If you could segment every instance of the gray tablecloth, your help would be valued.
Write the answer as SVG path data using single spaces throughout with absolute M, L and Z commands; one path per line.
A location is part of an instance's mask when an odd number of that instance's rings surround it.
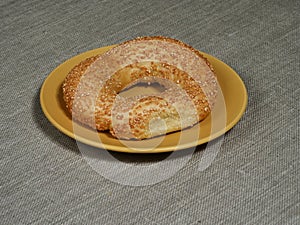
M 0 224 L 282 224 L 299 224 L 300 219 L 299 110 L 299 29 L 300 1 L 290 0 L 277 1 L 263 0 L 198 1 L 194 0 L 86 1 L 4 1 L 0 2 L 1 31 L 0 35 L 1 109 L 1 139 Z M 121 42 L 135 37 L 162 35 L 182 40 L 196 48 L 217 57 L 235 69 L 243 80 L 248 90 L 249 100 L 246 112 L 238 124 L 226 134 L 220 150 L 211 165 L 204 172 L 198 169 L 204 147 L 198 147 L 187 164 L 170 178 L 152 185 L 140 186 L 123 185 L 101 176 L 90 167 L 79 151 L 76 142 L 53 127 L 43 114 L 39 101 L 40 86 L 53 69 L 66 60 L 88 50 Z M 131 156 L 115 152 L 116 157 L 133 164 L 152 164 L 166 155 Z

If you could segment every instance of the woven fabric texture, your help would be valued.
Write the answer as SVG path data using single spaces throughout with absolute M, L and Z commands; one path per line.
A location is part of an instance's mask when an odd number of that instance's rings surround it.
M 300 210 L 299 98 L 300 94 L 299 63 L 300 3 L 294 0 L 231 0 L 227 1 L 215 0 L 140 0 L 58 1 L 15 1 L 0 1 L 0 75 L 1 103 L 0 214 L 0 224 L 206 224 L 300 224 Z M 203 153 L 203 146 L 199 146 L 187 164 L 171 178 L 152 185 L 137 187 L 112 182 L 95 172 L 82 157 L 75 141 L 54 128 L 44 115 L 40 107 L 39 96 L 41 85 L 51 71 L 66 60 L 78 54 L 92 49 L 117 43 L 140 36 L 163 35 L 181 40 L 224 61 L 238 73 L 247 87 L 249 98 L 246 112 L 237 125 L 226 134 L 219 153 L 209 168 L 200 173 L 198 166 Z M 140 155 L 137 163 L 150 163 L 166 155 Z M 118 157 L 129 163 L 137 159 L 126 154 L 114 153 Z

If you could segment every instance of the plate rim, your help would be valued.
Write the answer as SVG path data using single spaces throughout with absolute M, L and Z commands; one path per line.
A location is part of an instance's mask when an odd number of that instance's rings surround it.
M 103 53 L 117 45 L 109 45 L 87 51 L 74 56 L 66 60 L 60 64 L 53 70 L 49 74 L 45 79 L 40 89 L 40 94 L 39 98 L 41 107 L 44 114 L 51 124 L 55 127 L 61 132 L 75 140 L 93 147 L 120 152 L 133 153 L 157 153 L 168 152 L 186 149 L 200 145 L 206 143 L 215 139 L 226 133 L 228 131 L 234 127 L 238 122 L 244 114 L 246 110 L 248 102 L 248 95 L 246 87 L 243 81 L 239 75 L 228 65 L 219 59 L 213 56 L 206 53 L 199 51 L 206 57 L 208 56 L 213 58 L 227 68 L 235 75 L 242 87 L 244 92 L 243 104 L 239 112 L 235 118 L 228 124 L 227 123 L 225 128 L 203 138 L 199 139 L 195 142 L 187 143 L 175 146 L 173 144 L 172 146 L 158 147 L 150 151 L 146 150 L 139 151 L 129 148 L 125 146 L 119 146 L 105 143 L 101 142 L 97 143 L 84 137 L 76 135 L 57 122 L 50 114 L 46 109 L 45 103 L 43 99 L 44 93 L 45 88 L 50 79 L 56 74 L 56 71 L 60 69 L 60 67 L 69 62 L 74 61 L 78 58 L 80 58 L 83 56 L 96 54 L 97 52 L 102 51 Z

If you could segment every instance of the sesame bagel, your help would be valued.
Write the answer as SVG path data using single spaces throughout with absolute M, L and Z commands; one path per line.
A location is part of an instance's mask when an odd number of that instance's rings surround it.
M 75 66 L 68 74 L 63 84 L 63 96 L 67 109 L 75 120 L 100 131 L 109 130 L 113 136 L 122 139 L 144 139 L 190 127 L 207 117 L 215 103 L 217 92 L 217 80 L 211 65 L 197 50 L 177 40 L 163 37 L 143 37 L 121 43 L 107 52 L 87 59 Z M 121 91 L 139 83 L 155 83 L 164 86 L 165 90 L 161 93 L 153 95 L 148 95 L 141 93 L 135 96 L 126 98 L 119 95 Z

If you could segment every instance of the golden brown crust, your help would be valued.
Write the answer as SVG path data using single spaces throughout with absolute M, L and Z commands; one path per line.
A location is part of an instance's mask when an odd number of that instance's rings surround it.
M 72 110 L 73 102 L 77 88 L 78 85 L 82 76 L 89 66 L 94 62 L 95 62 L 98 57 L 99 56 L 95 56 L 88 58 L 78 64 L 70 71 L 66 77 L 62 87 L 63 89 L 63 97 L 66 104 L 66 107 L 68 111 L 72 114 Z
M 161 36 L 147 36 L 145 37 L 139 37 L 135 39 L 126 41 L 125 40 L 124 44 L 133 42 L 141 40 L 156 40 L 167 41 L 172 43 L 177 44 L 183 47 L 188 49 L 193 52 L 201 58 L 205 60 L 206 63 L 214 73 L 214 70 L 211 64 L 206 57 L 203 56 L 199 51 L 195 49 L 191 46 L 179 40 L 167 37 Z
M 210 87 L 203 91 L 199 84 L 185 72 L 173 65 L 167 63 L 157 62 L 137 62 L 124 67 L 119 70 L 106 81 L 102 89 L 98 92 L 93 113 L 94 117 L 83 115 L 88 109 L 89 103 L 85 101 L 82 105 L 78 100 L 74 109 L 73 105 L 77 89 L 82 78 L 88 69 L 101 56 L 99 55 L 87 59 L 75 66 L 68 74 L 63 85 L 64 101 L 69 112 L 73 114 L 74 119 L 87 125 L 93 127 L 93 123 L 98 130 L 110 130 L 113 135 L 123 139 L 135 138 L 142 139 L 182 129 L 193 125 L 197 122 L 203 120 L 209 113 L 216 97 L 216 92 L 215 81 L 208 81 Z M 120 112 L 126 108 L 126 102 L 124 102 L 125 108 L 123 109 L 119 106 L 114 106 L 115 99 L 118 93 L 124 88 L 132 84 L 140 79 L 147 79 L 152 77 L 170 80 L 185 91 L 188 97 L 192 102 L 194 106 L 185 106 L 187 100 L 171 88 L 168 92 L 164 93 L 161 98 L 153 96 L 144 97 L 137 100 L 135 105 L 130 109 L 128 123 L 131 134 L 129 135 L 123 116 L 116 117 L 117 123 L 115 127 L 112 124 L 112 108 Z M 215 78 L 212 67 L 208 61 L 201 53 L 190 46 L 180 41 L 165 37 L 157 36 L 155 37 L 143 37 L 121 43 L 121 45 L 133 44 L 142 41 L 148 41 L 156 40 L 174 43 L 194 53 L 199 59 L 204 61 L 211 73 Z M 164 131 L 160 125 L 156 125 L 157 129 L 151 130 L 150 122 L 158 118 L 164 119 L 168 128 Z M 187 107 L 186 111 L 193 111 L 194 107 L 197 113 L 197 119 L 192 118 L 191 114 L 187 114 L 183 111 L 180 116 L 177 111 L 179 107 L 183 108 Z M 81 92 L 81 95 L 89 95 L 87 87 L 85 92 Z M 212 93 L 211 96 L 206 96 L 207 92 Z M 179 118 L 183 115 L 188 115 L 184 118 Z M 173 90 L 175 93 L 169 93 Z

